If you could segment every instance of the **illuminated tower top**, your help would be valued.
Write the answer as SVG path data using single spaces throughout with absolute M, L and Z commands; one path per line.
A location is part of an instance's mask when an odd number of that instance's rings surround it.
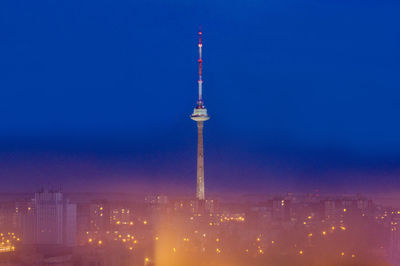
M 191 119 L 192 119 L 199 122 L 200 121 L 205 121 L 209 119 L 209 117 L 207 113 L 207 110 L 204 105 L 202 88 L 203 83 L 202 74 L 202 41 L 201 36 L 202 38 L 202 33 L 200 29 L 199 34 L 199 41 L 198 45 L 199 49 L 199 57 L 198 61 L 199 65 L 199 69 L 198 90 L 198 98 L 196 107 L 194 110 L 193 114 L 191 115 Z

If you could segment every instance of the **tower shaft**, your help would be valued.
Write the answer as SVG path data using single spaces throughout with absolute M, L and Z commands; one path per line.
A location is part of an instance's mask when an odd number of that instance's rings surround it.
M 204 158 L 203 137 L 203 121 L 198 121 L 197 123 L 198 131 L 198 135 L 197 156 L 197 179 L 196 194 L 196 198 L 200 200 L 204 200 L 205 198 L 204 183 Z

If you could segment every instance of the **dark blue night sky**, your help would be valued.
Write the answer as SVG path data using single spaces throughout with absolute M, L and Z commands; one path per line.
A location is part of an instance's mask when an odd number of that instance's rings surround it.
M 145 0 L 97 1 L 88 0 L 34 1 L 6 0 L 0 2 L 0 161 L 1 191 L 30 190 L 46 184 L 62 185 L 68 190 L 142 189 L 164 191 L 172 187 L 195 189 L 196 126 L 189 118 L 195 104 L 197 89 L 197 33 L 200 23 L 203 31 L 204 87 L 205 101 L 212 119 L 205 124 L 206 189 L 212 193 L 223 191 L 264 192 L 311 191 L 318 188 L 327 192 L 399 192 L 400 182 L 400 1 L 258 0 L 237 1 Z

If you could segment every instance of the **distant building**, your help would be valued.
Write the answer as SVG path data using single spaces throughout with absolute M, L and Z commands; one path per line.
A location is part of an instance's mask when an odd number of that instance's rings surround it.
M 23 239 L 26 244 L 51 245 L 59 245 L 72 246 L 76 245 L 76 205 L 71 203 L 67 200 L 63 199 L 63 194 L 58 191 L 51 191 L 45 190 L 43 191 L 37 192 L 32 200 L 32 206 L 25 216 L 23 227 Z
M 282 221 L 285 220 L 289 220 L 290 216 L 290 210 L 291 202 L 282 198 L 274 198 L 272 201 L 272 211 L 273 219 L 276 220 Z
M 63 228 L 63 244 L 67 246 L 75 246 L 76 244 L 77 232 L 77 208 L 76 204 L 72 204 L 67 202 L 64 202 L 63 207 L 64 207 Z
M 151 204 L 168 204 L 168 197 L 165 195 L 149 195 L 145 197 L 145 202 Z
M 133 216 L 131 210 L 126 206 L 123 205 L 119 206 L 113 206 L 111 212 L 112 225 L 133 225 Z
M 213 213 L 219 212 L 218 211 L 218 201 L 213 199 L 209 199 L 205 201 L 205 208 L 206 212 Z
M 13 202 L 6 202 L 0 204 L 0 228 L 5 231 L 9 231 L 13 232 L 17 231 L 18 221 L 18 216 L 19 210 L 15 203 Z
M 108 202 L 106 201 L 98 201 L 96 202 L 92 202 L 89 206 L 89 210 L 90 226 L 89 230 L 93 231 L 110 230 L 111 219 L 110 216 L 110 206 Z
M 77 219 L 76 217 L 77 225 L 77 237 L 78 235 L 77 241 L 80 245 L 87 242 L 86 233 L 87 232 L 91 230 L 90 215 L 90 203 L 86 202 L 78 202 L 77 205 L 77 209 L 76 213 Z
M 326 200 L 321 201 L 322 207 L 323 215 L 325 219 L 331 219 L 337 216 L 337 205 L 338 205 L 336 201 L 331 199 L 328 199 Z
M 390 239 L 389 256 L 394 266 L 400 266 L 400 217 L 397 217 L 392 220 L 390 224 Z

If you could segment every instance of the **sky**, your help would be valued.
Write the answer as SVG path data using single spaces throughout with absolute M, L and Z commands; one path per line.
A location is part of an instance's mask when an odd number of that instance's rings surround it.
M 200 24 L 203 32 L 203 59 L 204 101 L 211 118 L 205 125 L 205 171 L 206 193 L 215 194 L 223 191 L 249 193 L 268 193 L 319 190 L 323 192 L 358 193 L 398 193 L 400 185 L 400 88 L 399 83 L 400 63 L 400 1 L 262 0 L 204 0 L 200 1 L 184 0 L 84 0 L 36 1 L 6 0 L 0 2 L 0 165 L 1 191 L 28 191 L 47 185 L 60 186 L 69 191 L 114 190 L 195 193 L 196 125 L 189 118 L 197 98 L 197 35 Z

